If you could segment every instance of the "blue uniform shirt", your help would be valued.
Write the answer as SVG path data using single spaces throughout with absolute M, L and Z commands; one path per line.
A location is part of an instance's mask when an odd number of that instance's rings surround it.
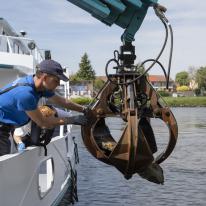
M 19 79 L 1 89 L 0 90 L 1 91 L 5 90 L 4 89 L 16 84 L 17 83 L 27 83 L 31 85 L 32 86 L 18 86 L 5 93 L 1 94 L 0 95 L 0 122 L 11 124 L 17 126 L 23 125 L 27 123 L 29 121 L 29 117 L 27 115 L 25 111 L 29 111 L 37 109 L 38 102 L 41 97 L 52 97 L 55 93 L 50 91 L 41 92 L 37 92 L 35 88 L 33 77 L 34 76 L 30 75 Z

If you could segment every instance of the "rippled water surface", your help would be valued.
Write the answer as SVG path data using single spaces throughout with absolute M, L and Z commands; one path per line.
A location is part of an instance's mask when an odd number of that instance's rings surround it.
M 80 164 L 78 166 L 78 188 L 79 202 L 75 205 L 80 206 L 90 205 L 88 206 L 133 206 L 155 206 L 160 205 L 164 206 L 189 205 L 193 206 L 206 205 L 206 108 L 174 108 L 172 110 L 178 122 L 179 136 L 176 148 L 170 157 L 163 163 L 161 165 L 164 171 L 165 181 L 164 185 L 157 185 L 141 178 L 137 175 L 135 175 L 129 180 L 124 179 L 123 175 L 113 167 L 107 165 L 95 159 L 87 150 L 83 144 L 80 134 L 79 127 L 74 127 L 73 132 L 76 137 L 76 141 L 79 147 Z M 167 141 L 167 128 L 159 121 L 152 121 L 152 124 L 161 150 Z M 109 119 L 108 124 L 112 129 L 112 134 L 118 136 L 120 134 L 120 129 L 123 128 L 122 122 L 116 119 Z

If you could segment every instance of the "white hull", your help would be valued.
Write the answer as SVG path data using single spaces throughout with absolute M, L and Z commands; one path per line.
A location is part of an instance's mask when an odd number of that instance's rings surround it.
M 47 147 L 48 151 L 48 155 L 44 156 L 44 147 L 29 147 L 24 153 L 20 154 L 19 153 L 7 155 L 0 157 L 0 198 L 2 206 L 46 206 L 57 205 L 71 182 L 71 170 L 68 158 L 71 162 L 72 166 L 75 167 L 74 147 L 74 143 L 70 135 L 68 134 L 63 137 L 57 137 L 53 138 L 51 143 Z M 54 180 L 50 183 L 51 187 L 47 192 L 41 194 L 39 188 L 39 183 L 43 187 L 46 182 L 45 176 L 43 182 L 38 180 L 42 175 L 38 176 L 41 171 L 40 166 L 44 161 L 52 158 L 54 169 L 54 175 L 52 178 L 52 167 L 50 171 L 46 171 L 50 174 L 47 176 L 47 180 L 51 178 Z M 44 191 L 44 187 L 42 190 Z

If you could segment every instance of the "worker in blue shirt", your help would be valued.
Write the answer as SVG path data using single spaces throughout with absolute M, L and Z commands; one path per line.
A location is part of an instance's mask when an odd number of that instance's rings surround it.
M 80 115 L 68 117 L 61 118 L 57 117 L 46 117 L 42 115 L 38 108 L 38 102 L 41 97 L 45 97 L 49 99 L 53 103 L 61 107 L 79 112 L 84 112 L 84 107 L 78 104 L 76 104 L 54 93 L 55 88 L 60 84 L 60 80 L 68 81 L 68 78 L 64 75 L 62 66 L 57 62 L 53 60 L 49 59 L 48 60 L 44 60 L 40 63 L 35 75 L 31 75 L 18 79 L 12 83 L 6 86 L 0 90 L 0 155 L 10 154 L 10 144 L 9 137 L 13 131 L 15 127 L 21 126 L 27 123 L 30 119 L 35 122 L 38 126 L 46 128 L 54 128 L 55 126 L 69 124 L 83 125 L 87 124 L 87 120 L 84 115 Z

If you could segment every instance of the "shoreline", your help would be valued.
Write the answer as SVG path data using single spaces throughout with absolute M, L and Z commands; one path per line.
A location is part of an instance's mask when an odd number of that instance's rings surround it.
M 206 97 L 162 97 L 163 101 L 170 107 L 206 107 Z M 84 97 L 80 97 L 76 98 L 71 98 L 70 100 L 76 103 L 83 105 L 87 105 L 92 102 L 93 99 L 92 98 Z
M 206 97 L 162 97 L 167 104 L 168 106 L 173 107 L 206 107 Z

